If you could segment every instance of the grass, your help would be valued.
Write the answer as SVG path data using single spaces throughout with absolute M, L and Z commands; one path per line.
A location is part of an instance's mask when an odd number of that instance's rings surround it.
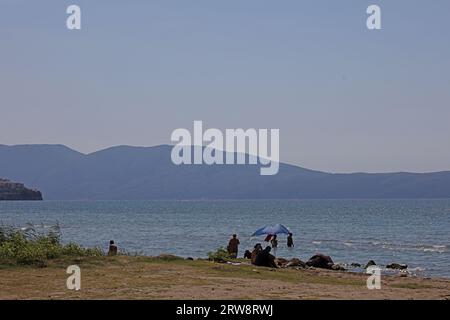
M 154 257 L 134 255 L 105 256 L 102 250 L 85 248 L 73 243 L 62 245 L 59 227 L 55 226 L 43 232 L 31 227 L 22 229 L 0 226 L 0 299 L 34 298 L 69 299 L 91 298 L 136 299 L 249 299 L 299 299 L 316 299 L 369 298 L 386 299 L 409 298 L 426 299 L 430 298 L 447 299 L 450 286 L 450 282 L 392 277 L 383 277 L 383 290 L 369 291 L 366 287 L 366 275 L 356 274 L 336 271 L 289 268 L 275 269 L 254 266 L 244 259 L 230 259 L 223 248 L 209 254 L 209 259 L 188 260 L 172 255 L 162 255 Z M 80 266 L 82 273 L 82 289 L 79 293 L 65 289 L 67 266 L 74 264 Z M 227 261 L 235 264 L 220 263 Z
M 294 269 L 273 269 L 262 267 L 258 267 L 246 264 L 243 264 L 238 266 L 221 263 L 213 263 L 207 260 L 199 260 L 193 261 L 175 257 L 168 259 L 162 256 L 156 257 L 136 257 L 136 262 L 142 262 L 150 264 L 155 264 L 166 267 L 173 266 L 181 266 L 189 268 L 195 268 L 195 272 L 202 274 L 207 274 L 213 277 L 233 277 L 246 279 L 265 280 L 270 279 L 290 283 L 294 282 L 299 283 L 330 284 L 342 285 L 359 286 L 366 285 L 361 280 L 352 278 L 342 278 L 336 277 L 337 272 L 331 272 L 322 271 L 326 273 L 319 276 L 314 272 L 300 272 Z M 233 262 L 244 262 L 246 259 L 227 259 Z
M 33 265 L 19 265 L 0 268 L 0 299 L 34 299 L 38 298 L 51 299 L 225 299 L 341 299 L 345 298 L 356 299 L 367 298 L 371 299 L 426 298 L 445 298 L 450 287 L 450 281 L 421 280 L 410 278 L 388 277 L 383 278 L 383 290 L 367 290 L 365 275 L 333 271 L 284 268 L 285 269 L 273 269 L 252 266 L 247 264 L 233 265 L 204 260 L 187 260 L 178 257 L 165 255 L 154 257 L 121 255 L 112 257 L 107 256 L 77 257 L 64 256 L 49 260 L 46 269 L 37 268 Z M 65 289 L 67 266 L 74 264 L 80 266 L 82 274 L 82 290 L 77 292 Z
M 433 289 L 434 287 L 430 285 L 425 284 L 413 283 L 401 283 L 397 284 L 393 284 L 392 287 L 397 288 L 409 289 L 413 290 L 422 289 Z
M 30 224 L 27 228 L 22 229 L 6 226 L 0 226 L 0 265 L 6 266 L 17 265 L 30 265 L 44 267 L 47 265 L 48 261 L 63 257 L 91 257 L 102 256 L 103 252 L 97 248 L 85 248 L 75 243 L 61 244 L 61 235 L 59 226 L 55 225 L 44 231 L 40 231 Z

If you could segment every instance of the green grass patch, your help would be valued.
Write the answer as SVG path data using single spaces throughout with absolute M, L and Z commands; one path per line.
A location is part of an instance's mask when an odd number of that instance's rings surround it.
M 101 249 L 95 248 L 85 248 L 74 243 L 62 244 L 61 239 L 60 229 L 58 225 L 52 227 L 44 231 L 39 231 L 30 225 L 29 227 L 23 229 L 19 229 L 11 227 L 0 226 L 0 265 L 30 265 L 42 267 L 47 266 L 48 261 L 64 257 L 96 257 L 104 255 Z

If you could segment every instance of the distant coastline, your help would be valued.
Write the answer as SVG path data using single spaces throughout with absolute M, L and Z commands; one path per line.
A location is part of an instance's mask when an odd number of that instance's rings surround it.
M 24 186 L 24 184 L 11 181 L 7 179 L 0 178 L 0 201 L 39 201 L 43 200 L 42 194 L 40 191 L 36 190 L 29 189 Z

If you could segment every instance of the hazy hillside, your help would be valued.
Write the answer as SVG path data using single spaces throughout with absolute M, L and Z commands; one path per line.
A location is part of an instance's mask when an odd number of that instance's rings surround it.
M 420 174 L 404 173 L 380 174 L 332 174 L 309 170 L 281 163 L 279 173 L 274 176 L 259 176 L 259 166 L 251 165 L 217 165 L 213 166 L 201 165 L 173 165 L 170 158 L 171 146 L 160 146 L 147 148 L 120 146 L 85 155 L 61 145 L 32 145 L 10 146 L 0 145 L 0 177 L 23 182 L 28 186 L 42 191 L 46 199 L 198 199 L 289 198 L 450 198 L 450 172 Z

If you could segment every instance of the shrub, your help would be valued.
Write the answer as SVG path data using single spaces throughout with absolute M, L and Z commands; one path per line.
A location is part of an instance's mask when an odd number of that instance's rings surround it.
M 61 244 L 61 236 L 60 229 L 58 225 L 52 227 L 46 232 L 40 232 L 30 225 L 26 228 L 22 229 L 17 229 L 10 227 L 0 226 L 0 264 L 40 265 L 39 266 L 45 265 L 48 260 L 64 257 L 102 256 L 103 252 L 97 248 L 91 249 L 82 247 L 76 244 L 72 243 L 65 245 Z
M 230 257 L 227 250 L 225 248 L 221 247 L 214 252 L 209 252 L 208 255 L 209 260 L 216 261 L 225 261 L 229 259 L 230 259 Z

